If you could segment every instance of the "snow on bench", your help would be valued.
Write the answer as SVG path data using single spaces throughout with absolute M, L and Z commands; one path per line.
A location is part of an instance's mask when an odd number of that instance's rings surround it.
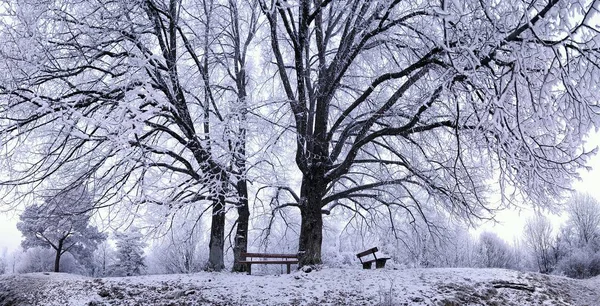
M 376 267 L 377 269 L 386 267 L 385 266 L 385 264 L 388 259 L 390 259 L 389 257 L 377 258 L 376 252 L 378 251 L 378 247 L 374 247 L 368 250 L 358 253 L 357 256 L 363 265 L 363 269 L 371 269 L 372 263 L 374 262 L 376 263 Z M 362 257 L 367 256 L 372 254 L 374 258 L 375 259 L 364 261 L 363 261 Z
M 287 265 L 287 274 L 290 274 L 292 264 L 298 264 L 298 254 L 279 254 L 257 253 L 245 253 L 241 252 L 241 257 L 245 259 L 239 261 L 240 264 L 246 264 L 248 273 L 250 276 L 251 272 L 251 264 L 283 264 Z M 251 259 L 254 258 L 254 260 Z

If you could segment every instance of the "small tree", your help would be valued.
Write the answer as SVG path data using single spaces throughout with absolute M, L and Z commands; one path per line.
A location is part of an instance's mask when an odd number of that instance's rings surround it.
M 600 236 L 600 203 L 592 196 L 588 194 L 577 193 L 572 197 L 568 203 L 567 211 L 569 215 L 568 223 L 574 229 L 578 242 L 581 246 L 590 244 L 592 241 Z
M 169 274 L 176 273 L 193 273 L 202 270 L 207 257 L 201 251 L 203 242 L 196 231 L 189 232 L 185 229 L 180 231 L 173 231 L 163 239 L 154 243 L 147 262 L 150 265 L 149 270 L 155 270 L 148 273 L 165 273 Z
M 557 270 L 564 275 L 575 278 L 586 278 L 595 276 L 600 274 L 600 203 L 589 194 L 576 193 L 567 204 L 566 211 L 569 217 L 565 225 L 561 230 L 561 239 L 557 241 L 557 249 L 559 252 L 556 257 L 557 265 Z
M 90 271 L 90 275 L 96 277 L 101 277 L 106 276 L 110 273 L 110 269 L 116 260 L 116 253 L 113 247 L 106 241 L 98 245 L 98 247 L 92 256 L 92 265 Z
M 8 263 L 7 262 L 7 249 L 5 246 L 0 252 L 0 274 L 3 274 L 7 272 Z
M 146 245 L 143 240 L 143 236 L 138 228 L 130 228 L 127 232 L 115 234 L 117 251 L 117 259 L 111 268 L 112 275 L 119 276 L 130 276 L 141 275 L 146 266 L 144 262 L 144 248 Z
M 95 249 L 98 243 L 106 239 L 106 235 L 98 231 L 97 227 L 89 225 L 93 206 L 90 195 L 82 185 L 75 188 L 62 190 L 53 196 L 46 198 L 43 204 L 27 206 L 21 215 L 17 227 L 22 233 L 25 238 L 22 242 L 22 246 L 25 250 L 35 247 L 53 248 L 55 252 L 54 272 L 59 272 L 61 256 L 68 252 L 77 257 L 84 257 Z
M 534 260 L 538 267 L 539 272 L 544 273 L 549 273 L 553 271 L 555 263 L 555 256 L 553 256 L 553 252 L 556 240 L 552 233 L 553 230 L 552 225 L 546 217 L 542 215 L 538 215 L 526 221 L 524 232 L 525 236 L 525 241 L 533 256 Z
M 480 235 L 478 248 L 479 258 L 479 264 L 484 267 L 495 268 L 511 268 L 514 266 L 512 258 L 512 252 L 510 246 L 496 234 L 491 232 L 484 232 Z

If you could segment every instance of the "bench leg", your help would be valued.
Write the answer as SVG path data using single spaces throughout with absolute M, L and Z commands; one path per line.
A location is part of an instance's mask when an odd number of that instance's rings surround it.
M 247 271 L 248 275 L 251 275 L 251 264 L 247 263 L 246 265 L 247 267 Z
M 291 264 L 287 264 L 287 274 L 290 274 L 291 272 Z
M 384 268 L 386 263 L 386 260 L 377 260 L 376 263 L 376 269 Z
M 363 269 L 371 269 L 372 263 L 373 262 L 369 262 L 361 264 L 363 265 Z

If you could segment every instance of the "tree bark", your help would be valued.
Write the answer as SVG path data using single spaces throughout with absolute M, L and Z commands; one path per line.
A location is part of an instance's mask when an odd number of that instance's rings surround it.
M 238 214 L 236 233 L 234 240 L 234 246 L 233 250 L 234 256 L 234 265 L 231 271 L 238 272 L 248 272 L 245 264 L 239 264 L 238 262 L 243 259 L 241 255 L 242 252 L 247 252 L 249 219 L 250 213 L 248 203 L 248 189 L 246 177 L 246 117 L 247 107 L 246 102 L 245 73 L 243 68 L 237 73 L 238 100 L 241 104 L 240 124 L 239 137 L 239 142 L 235 149 L 235 165 L 239 173 L 239 177 L 235 187 L 237 192 L 238 202 L 237 210 Z
M 299 255 L 299 267 L 310 265 L 317 265 L 322 263 L 321 256 L 321 252 L 323 233 L 323 221 L 321 209 L 321 202 L 326 189 L 326 185 L 323 179 L 312 179 L 305 176 L 302 184 L 301 197 L 302 202 L 300 206 L 301 214 L 301 226 L 298 255 Z
M 54 265 L 54 272 L 59 272 L 60 268 L 60 260 L 62 253 L 63 239 L 59 240 L 58 246 L 56 250 L 56 253 Z
M 234 242 L 234 247 L 233 251 L 234 255 L 234 263 L 232 271 L 235 272 L 247 272 L 246 265 L 237 263 L 244 259 L 241 255 L 242 252 L 247 252 L 248 237 L 249 217 L 250 216 L 248 204 L 248 195 L 247 180 L 240 180 L 237 184 L 236 189 L 240 198 L 239 205 L 237 209 L 238 213 L 237 226 Z
M 246 154 L 247 120 L 247 93 L 246 88 L 247 84 L 246 73 L 246 49 L 256 29 L 249 29 L 248 35 L 245 43 L 241 40 L 238 8 L 234 1 L 230 1 L 229 6 L 232 13 L 232 26 L 234 54 L 234 61 L 239 64 L 239 68 L 235 67 L 236 74 L 235 79 L 237 91 L 237 101 L 239 104 L 239 114 L 238 112 L 239 123 L 238 140 L 234 149 L 235 153 L 234 162 L 239 175 L 236 186 L 237 196 L 239 200 L 237 208 L 238 214 L 237 225 L 233 251 L 234 255 L 234 265 L 231 271 L 238 272 L 248 272 L 247 265 L 238 263 L 243 259 L 240 253 L 247 252 L 248 242 L 249 211 L 248 200 L 248 189 L 246 175 L 246 162 L 247 158 Z M 251 25 L 257 20 L 251 20 Z
M 207 270 L 212 271 L 220 271 L 224 269 L 224 251 L 225 229 L 225 194 L 219 194 L 213 204 L 210 239 L 209 246 L 209 257 L 207 265 Z

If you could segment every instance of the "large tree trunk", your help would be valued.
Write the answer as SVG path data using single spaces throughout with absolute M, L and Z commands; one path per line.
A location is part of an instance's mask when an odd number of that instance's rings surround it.
M 241 252 L 247 252 L 248 242 L 248 237 L 249 217 L 250 215 L 248 203 L 248 187 L 246 177 L 246 131 L 245 126 L 246 122 L 245 85 L 245 81 L 238 84 L 239 92 L 239 100 L 243 105 L 240 117 L 240 121 L 241 127 L 239 133 L 239 143 L 236 149 L 235 163 L 240 175 L 236 185 L 237 196 L 239 200 L 237 209 L 238 214 L 236 234 L 234 240 L 234 246 L 233 250 L 234 256 L 234 265 L 232 270 L 235 272 L 247 272 L 246 265 L 237 263 L 242 259 Z M 238 79 L 244 80 L 245 76 L 242 69 L 238 76 Z
M 310 265 L 317 265 L 322 263 L 321 256 L 322 239 L 323 235 L 323 221 L 321 209 L 321 204 L 322 198 L 325 193 L 326 187 L 322 179 L 311 179 L 305 176 L 303 179 L 301 194 L 302 202 L 300 206 L 301 214 L 301 228 L 299 242 L 299 267 Z
M 217 195 L 217 199 L 213 203 L 209 249 L 209 257 L 207 265 L 207 270 L 212 271 L 220 271 L 224 269 L 224 255 L 225 221 L 225 194 Z
M 246 146 L 247 102 L 245 62 L 245 51 L 242 51 L 242 45 L 238 20 L 238 13 L 237 6 L 230 2 L 230 8 L 234 17 L 232 25 L 234 30 L 234 59 L 240 64 L 240 68 L 236 72 L 236 87 L 238 91 L 239 115 L 239 137 L 235 151 L 235 165 L 240 176 L 236 185 L 237 196 L 239 200 L 237 209 L 238 214 L 236 234 L 234 240 L 234 265 L 232 271 L 237 272 L 247 272 L 246 264 L 239 264 L 239 261 L 244 259 L 240 253 L 247 252 L 248 242 L 249 211 L 248 200 L 248 189 L 246 177 Z
M 248 204 L 248 195 L 247 182 L 245 179 L 238 181 L 236 188 L 240 198 L 237 209 L 238 213 L 237 226 L 233 249 L 234 257 L 234 265 L 232 271 L 237 272 L 247 272 L 246 265 L 237 263 L 244 259 L 241 255 L 242 252 L 247 252 L 248 238 L 249 216 L 250 216 Z

